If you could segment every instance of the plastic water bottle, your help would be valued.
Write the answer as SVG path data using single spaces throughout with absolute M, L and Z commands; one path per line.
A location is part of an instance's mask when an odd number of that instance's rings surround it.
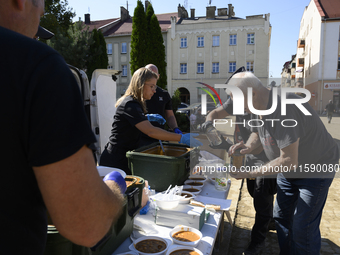
M 228 189 L 227 188 L 228 180 L 227 173 L 226 169 L 224 169 L 221 167 L 217 167 L 216 173 L 215 176 L 215 188 L 220 191 Z
M 212 146 L 217 146 L 221 144 L 222 142 L 222 140 L 220 134 L 216 129 L 216 128 L 211 125 L 207 128 L 206 135 L 209 141 Z

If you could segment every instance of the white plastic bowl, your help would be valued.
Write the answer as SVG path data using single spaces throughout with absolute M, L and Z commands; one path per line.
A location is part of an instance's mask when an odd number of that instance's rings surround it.
M 203 182 L 203 183 L 207 181 L 207 177 L 202 175 L 190 175 L 188 179 L 191 180 L 202 182 Z
M 172 209 L 177 207 L 181 198 L 180 196 L 176 195 L 171 195 L 171 200 L 168 199 L 164 200 L 162 199 L 164 195 L 165 194 L 159 193 L 151 197 L 156 203 L 159 208 L 167 210 L 168 209 Z
M 182 198 L 184 195 L 191 195 L 188 197 L 180 199 L 179 204 L 187 204 L 191 201 L 190 200 L 196 197 L 193 193 L 185 191 L 182 191 L 181 194 Z
M 203 253 L 199 250 L 196 248 L 189 246 L 174 246 L 169 249 L 168 250 L 166 254 L 166 255 L 170 255 L 171 253 L 176 251 L 179 250 L 189 250 L 197 252 L 199 255 L 203 255 Z
M 211 184 L 215 185 L 215 177 L 209 177 L 209 182 L 210 180 Z
M 113 168 L 104 166 L 97 166 L 97 169 L 100 176 L 104 178 L 107 174 L 113 171 L 116 171 L 120 173 L 125 180 L 126 174 L 123 170 L 117 168 Z
M 187 193 L 187 191 L 195 195 L 198 195 L 202 190 L 202 188 L 190 186 L 191 185 L 183 185 L 183 190 L 181 191 L 186 191 Z M 198 191 L 189 191 L 184 189 L 194 189 Z
M 167 251 L 171 244 L 172 244 L 169 239 L 169 241 L 161 237 L 155 236 L 144 236 L 134 240 L 132 246 L 134 246 L 129 248 L 132 250 L 138 252 L 138 254 L 143 255 L 148 255 L 150 254 L 155 255 L 159 255 L 166 254 Z M 135 248 L 138 243 L 145 240 L 149 240 L 147 239 L 163 241 L 166 245 L 166 247 L 163 251 L 156 253 L 146 253 L 139 251 Z
M 130 252 L 126 252 L 118 254 L 116 255 L 137 255 L 139 254 L 135 251 L 128 251 Z
M 187 185 L 194 187 L 202 188 L 204 186 L 204 182 L 200 181 L 192 180 L 189 179 L 185 181 L 184 184 Z M 194 183 L 196 185 L 191 185 L 190 183 Z
M 191 227 L 183 225 L 178 225 L 173 228 L 173 229 L 170 233 L 170 237 L 171 237 L 174 243 L 181 245 L 195 247 L 197 246 L 202 238 L 202 234 L 198 229 Z M 174 238 L 173 237 L 174 234 L 181 231 L 189 231 L 194 233 L 198 235 L 199 237 L 199 239 L 195 241 L 191 242 L 181 241 Z

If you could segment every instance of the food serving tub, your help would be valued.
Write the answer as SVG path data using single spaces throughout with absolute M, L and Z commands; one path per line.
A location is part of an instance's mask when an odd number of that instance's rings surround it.
M 131 234 L 133 230 L 133 224 L 134 218 L 141 208 L 142 191 L 145 185 L 144 179 L 140 177 L 128 175 L 129 176 L 125 176 L 125 180 L 127 187 L 124 197 L 124 205 L 123 203 L 122 213 L 118 219 L 112 226 L 104 238 L 96 245 L 90 249 L 73 243 L 59 234 L 53 223 L 51 218 L 49 216 L 49 225 L 46 246 L 44 254 L 45 255 L 111 255 Z M 99 174 L 103 177 L 109 172 L 118 169 L 105 169 L 105 172 Z
M 163 191 L 167 189 L 170 184 L 175 185 L 182 185 L 184 181 L 188 178 L 190 171 L 190 165 L 196 165 L 198 162 L 199 152 L 198 148 L 191 148 L 183 144 L 167 143 L 163 143 L 165 153 L 164 154 L 159 143 L 155 143 L 151 144 L 126 153 L 128 160 L 129 167 L 133 175 L 140 176 L 149 182 L 150 188 L 159 191 Z
M 141 208 L 142 192 L 145 185 L 144 179 L 138 176 L 127 175 L 125 178 L 127 189 L 124 195 L 124 199 L 123 212 L 119 218 L 112 226 L 103 242 L 101 242 L 96 248 L 91 248 L 91 255 L 111 255 L 124 241 L 124 240 L 130 236 L 133 230 L 133 224 L 134 218 Z

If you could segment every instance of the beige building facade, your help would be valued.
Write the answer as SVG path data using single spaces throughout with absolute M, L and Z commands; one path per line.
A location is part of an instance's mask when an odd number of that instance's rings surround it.
M 211 86 L 218 84 L 224 84 L 233 72 L 242 66 L 251 71 L 266 85 L 268 85 L 269 65 L 269 54 L 271 34 L 270 14 L 250 16 L 243 18 L 235 17 L 234 7 L 230 3 L 227 8 L 216 9 L 215 5 L 206 7 L 206 17 L 195 17 L 195 10 L 191 9 L 190 18 L 185 8 L 179 5 L 176 12 L 163 14 L 157 14 L 164 40 L 167 66 L 167 89 L 172 96 L 176 89 L 180 89 L 182 101 L 189 104 L 200 102 L 202 93 L 206 93 L 201 88 L 207 88 L 197 82 L 205 83 Z M 108 68 L 121 71 L 117 81 L 117 96 L 120 97 L 125 91 L 131 79 L 130 63 L 130 56 L 132 25 L 132 19 L 127 10 L 121 6 L 121 17 L 109 20 L 91 21 L 89 14 L 85 14 L 85 23 L 92 29 L 96 28 L 102 31 L 107 44 Z M 223 102 L 228 98 L 223 89 L 216 89 Z M 145 0 L 145 8 L 150 3 Z M 217 98 L 211 90 L 210 92 Z
M 269 65 L 269 56 L 271 29 L 269 18 L 269 14 L 263 15 L 249 16 L 244 19 L 240 18 L 236 18 L 232 5 L 227 8 L 218 9 L 218 15 L 215 17 L 216 7 L 212 6 L 207 7 L 207 13 L 206 17 L 194 17 L 194 10 L 191 10 L 191 17 L 183 17 L 178 20 L 176 17 L 171 17 L 171 26 L 168 31 L 167 40 L 167 61 L 168 89 L 171 95 L 176 89 L 180 89 L 183 95 L 181 100 L 190 104 L 200 102 L 202 91 L 200 87 L 207 88 L 197 82 L 205 83 L 211 86 L 218 84 L 224 84 L 233 72 L 242 66 L 251 71 L 266 85 L 268 83 Z M 227 99 L 227 95 L 223 89 L 216 89 L 223 102 Z M 180 8 L 184 8 L 179 6 L 179 11 L 178 16 L 181 17 Z

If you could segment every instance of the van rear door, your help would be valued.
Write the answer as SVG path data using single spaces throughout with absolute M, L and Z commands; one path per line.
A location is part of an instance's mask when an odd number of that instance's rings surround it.
M 107 69 L 98 69 L 93 72 L 91 82 L 91 91 L 90 95 L 91 109 L 90 111 L 91 115 L 91 125 L 92 129 L 95 134 L 97 139 L 96 148 L 96 156 L 98 161 L 103 150 L 108 141 L 111 134 L 111 130 L 113 121 L 113 117 L 116 111 L 115 105 L 117 100 L 116 96 L 116 84 L 115 80 L 118 78 L 114 75 L 117 75 L 121 72 L 119 71 Z

